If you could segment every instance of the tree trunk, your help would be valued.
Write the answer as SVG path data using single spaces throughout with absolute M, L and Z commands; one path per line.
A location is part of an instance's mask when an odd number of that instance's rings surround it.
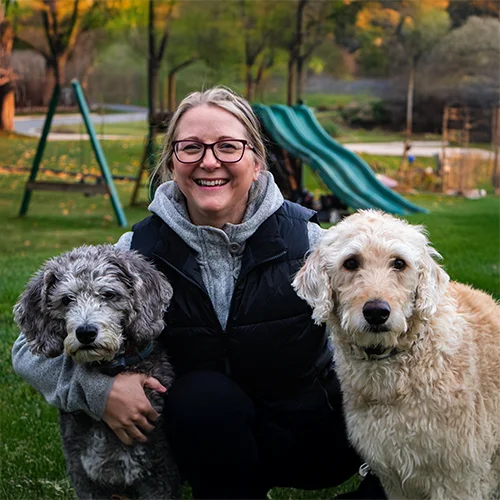
M 10 83 L 0 87 L 0 130 L 2 130 L 10 132 L 14 130 L 15 104 L 15 94 L 13 84 L 12 86 Z
M 405 140 L 403 147 L 403 152 L 397 174 L 401 177 L 406 168 L 408 152 L 411 148 L 411 142 L 413 114 L 414 83 L 415 73 L 415 62 L 412 56 L 409 61 L 410 63 L 407 93 L 407 104 Z
M 176 108 L 176 72 L 172 71 L 168 73 L 168 109 L 170 112 L 174 112 Z
M 198 59 L 196 58 L 191 58 L 172 68 L 168 74 L 168 111 L 174 112 L 176 108 L 176 77 L 177 73 L 193 63 Z
M 154 1 L 150 0 L 149 3 L 148 32 L 148 110 L 148 120 L 151 127 L 156 107 L 157 97 L 159 64 L 156 58 L 155 41 L 156 43 L 154 30 L 155 20 Z
M 161 77 L 159 77 L 159 83 L 158 81 L 159 87 L 158 91 L 159 95 L 159 105 L 160 113 L 163 114 L 165 110 L 165 97 L 167 96 L 168 92 L 168 85 L 167 80 L 169 79 L 163 79 L 163 82 Z M 168 107 L 168 103 L 167 101 L 167 105 Z
M 415 69 L 415 64 L 413 60 L 414 59 L 410 59 L 410 65 L 408 82 L 407 97 L 407 108 L 406 131 L 406 140 L 409 141 L 411 137 L 412 132 L 413 110 L 414 91 Z
M 306 75 L 305 66 L 305 58 L 300 57 L 297 62 L 297 85 L 296 98 L 296 102 L 302 101 L 304 92 Z
M 295 84 L 296 66 L 296 62 L 291 54 L 289 58 L 288 64 L 287 85 L 287 105 L 291 107 L 294 103 L 295 97 Z
M 63 55 L 56 56 L 50 61 L 47 63 L 46 78 L 46 82 L 44 94 L 44 105 L 48 106 L 54 91 L 55 85 L 59 84 L 62 89 L 65 83 L 65 70 L 67 59 L 67 54 L 61 54 Z
M 15 102 L 14 81 L 14 75 L 10 66 L 10 59 L 14 38 L 14 31 L 10 22 L 2 17 L 0 24 L 0 69 L 4 70 L 0 75 L 0 80 L 4 79 L 0 84 L 0 130 L 10 131 L 14 131 Z
M 304 10 L 309 0 L 299 0 L 297 8 L 296 19 L 296 39 L 294 45 L 293 55 L 295 64 L 295 72 L 294 77 L 296 81 L 295 86 L 295 95 L 293 100 L 292 98 L 292 104 L 296 104 L 297 101 L 302 98 L 302 90 L 303 84 L 302 80 L 303 76 L 304 57 L 302 57 L 304 34 Z
M 255 88 L 252 76 L 252 69 L 251 65 L 247 63 L 245 67 L 246 74 L 245 93 L 245 97 L 247 101 L 252 101 L 254 98 L 255 92 Z

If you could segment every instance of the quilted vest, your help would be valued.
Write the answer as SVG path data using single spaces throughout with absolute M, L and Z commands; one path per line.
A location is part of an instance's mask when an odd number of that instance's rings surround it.
M 332 355 L 325 327 L 316 325 L 311 319 L 311 310 L 307 303 L 298 297 L 291 286 L 292 279 L 303 263 L 305 254 L 309 247 L 307 224 L 309 220 L 315 220 L 315 212 L 286 201 L 283 205 L 261 225 L 247 241 L 242 260 L 241 270 L 235 286 L 226 327 L 222 328 L 203 283 L 195 252 L 159 217 L 154 214 L 132 227 L 134 232 L 131 247 L 150 259 L 172 284 L 174 295 L 165 317 L 166 326 L 161 339 L 167 350 L 177 376 L 195 370 L 216 370 L 227 374 L 243 387 L 251 396 L 272 399 L 292 396 L 332 367 Z

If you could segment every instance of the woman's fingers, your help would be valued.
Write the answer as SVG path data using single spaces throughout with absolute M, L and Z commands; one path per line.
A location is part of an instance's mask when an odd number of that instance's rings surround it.
M 117 429 L 113 429 L 114 432 L 121 442 L 129 446 L 133 444 L 133 440 L 127 434 L 124 429 L 119 428 Z
M 148 377 L 144 379 L 144 387 L 154 390 L 158 392 L 163 393 L 167 390 L 156 378 L 152 377 Z
M 144 386 L 163 393 L 167 390 L 157 379 L 139 374 L 123 373 L 115 377 L 105 408 L 103 419 L 123 443 L 130 445 L 135 441 L 143 443 L 147 441 L 146 433 L 151 432 L 154 428 L 153 422 L 157 420 L 159 415 L 151 405 L 144 392 Z

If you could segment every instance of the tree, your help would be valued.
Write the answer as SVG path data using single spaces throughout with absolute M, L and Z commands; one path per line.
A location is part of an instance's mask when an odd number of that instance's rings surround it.
M 304 90 L 306 72 L 308 67 L 308 63 L 319 47 L 329 38 L 333 39 L 340 46 L 348 47 L 352 42 L 352 35 L 349 26 L 354 27 L 355 15 L 361 7 L 357 4 L 353 4 L 348 0 L 317 0 L 313 2 L 309 0 L 296 0 L 296 2 L 285 2 L 288 12 L 283 12 L 281 26 L 291 26 L 283 31 L 283 39 L 282 46 L 288 51 L 287 102 L 290 105 L 297 101 L 302 99 Z
M 282 28 L 276 18 L 275 2 L 271 0 L 254 1 L 250 0 L 240 0 L 239 4 L 240 20 L 242 29 L 244 49 L 245 93 L 245 97 L 250 101 L 254 100 L 256 90 L 264 75 L 265 71 L 269 70 L 275 62 L 276 58 L 276 41 Z
M 407 105 L 406 136 L 405 155 L 412 132 L 413 110 L 413 101 L 415 85 L 415 77 L 417 66 L 423 55 L 427 52 L 443 38 L 449 30 L 450 23 L 448 14 L 446 10 L 449 4 L 448 0 L 421 0 L 417 2 L 409 0 L 381 2 L 370 2 L 358 13 L 357 26 L 360 31 L 371 31 L 374 39 L 387 46 L 396 44 L 403 54 L 408 68 Z
M 494 98 L 490 101 L 498 101 L 499 93 L 500 55 L 500 19 L 493 17 L 482 17 L 470 16 L 464 25 L 453 30 L 436 45 L 426 58 L 424 70 L 433 77 L 434 86 L 439 86 L 441 82 L 445 83 L 449 94 L 449 89 L 468 89 L 472 93 L 476 88 L 477 100 L 486 101 L 490 95 Z
M 479 17 L 494 17 L 498 19 L 500 15 L 500 3 L 496 0 L 451 0 L 447 10 L 451 19 L 453 28 L 459 27 L 465 24 L 470 16 Z
M 65 85 L 65 67 L 75 48 L 81 36 L 85 33 L 106 24 L 112 16 L 125 6 L 125 0 L 74 0 L 70 1 L 60 0 L 18 0 L 21 13 L 18 31 L 15 36 L 26 46 L 40 53 L 46 61 L 47 77 L 45 97 L 44 102 L 48 103 L 55 84 Z
M 168 71 L 167 77 L 168 109 L 174 112 L 176 105 L 176 78 L 178 73 L 194 63 L 205 63 L 213 72 L 221 71 L 227 74 L 229 69 L 236 65 L 240 60 L 242 48 L 240 36 L 235 32 L 234 28 L 238 21 L 235 8 L 231 5 L 225 5 L 218 1 L 205 1 L 203 2 L 182 2 L 179 7 L 179 13 L 174 23 L 172 24 L 170 42 L 165 53 L 165 60 Z
M 14 38 L 14 30 L 11 22 L 9 16 L 12 10 L 12 6 L 11 1 L 7 0 L 0 5 L 0 130 L 13 131 L 14 127 L 15 105 L 15 100 L 14 83 L 16 77 L 10 65 L 10 60 Z

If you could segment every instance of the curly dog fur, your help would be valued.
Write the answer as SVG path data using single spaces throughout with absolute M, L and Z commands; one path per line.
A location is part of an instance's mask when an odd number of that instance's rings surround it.
M 491 296 L 451 280 L 434 259 L 440 256 L 430 245 L 422 228 L 380 212 L 368 210 L 349 216 L 327 232 L 295 278 L 293 283 L 299 295 L 311 305 L 316 323 L 326 322 L 332 330 L 337 371 L 342 385 L 346 420 L 351 442 L 378 476 L 390 498 L 487 499 L 500 498 L 500 308 Z
M 132 364 L 124 369 L 157 378 L 168 389 L 172 384 L 173 372 L 165 352 L 155 340 L 164 329 L 163 316 L 172 296 L 172 289 L 165 277 L 136 252 L 119 250 L 110 245 L 80 247 L 47 261 L 27 285 L 14 308 L 15 320 L 25 335 L 30 349 L 36 354 L 51 357 L 60 356 L 64 351 L 78 363 L 89 363 L 92 369 L 101 369 L 107 362 L 127 355 Z M 60 411 L 60 426 L 68 473 L 79 498 L 104 499 L 117 495 L 129 498 L 162 499 L 179 497 L 179 477 L 165 438 L 162 419 L 158 421 L 146 444 L 124 445 L 103 421 L 96 421 L 83 412 L 68 413 Z M 164 396 L 149 390 L 148 396 L 154 409 L 161 414 Z M 150 355 L 142 360 L 136 355 L 153 341 L 153 349 Z

